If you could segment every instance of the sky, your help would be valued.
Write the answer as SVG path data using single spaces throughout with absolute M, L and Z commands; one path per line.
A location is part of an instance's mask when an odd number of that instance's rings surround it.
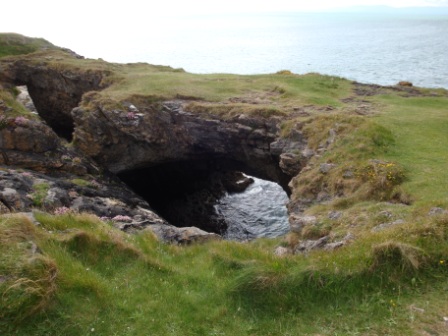
M 182 28 L 179 18 L 195 15 L 246 13 L 323 11 L 353 6 L 385 5 L 393 7 L 422 6 L 448 6 L 448 0 L 305 0 L 223 0 L 219 1 L 203 0 L 162 0 L 154 1 L 132 0 L 111 0 L 107 1 L 91 0 L 62 1 L 58 0 L 23 0 L 19 1 L 5 1 L 2 5 L 2 13 L 0 21 L 0 32 L 14 32 L 33 37 L 42 37 L 59 46 L 67 47 L 90 57 L 89 50 L 98 49 L 98 40 L 103 45 L 112 44 L 117 40 L 132 40 L 137 41 L 142 32 L 162 35 L 167 32 Z
M 314 11 L 323 11 L 353 6 L 389 6 L 393 7 L 428 6 L 432 7 L 441 6 L 448 6 L 448 0 L 302 0 L 223 0 L 219 1 L 201 0 L 160 0 L 156 1 L 130 0 L 111 0 L 107 2 L 91 0 L 62 1 L 57 0 L 23 0 L 19 1 L 7 1 L 2 4 L 2 13 L 0 23 L 0 32 L 16 32 L 35 37 L 43 37 L 57 35 L 66 32 L 110 31 L 123 30 L 129 30 L 133 27 L 141 28 L 177 16 L 237 13 L 289 12 Z

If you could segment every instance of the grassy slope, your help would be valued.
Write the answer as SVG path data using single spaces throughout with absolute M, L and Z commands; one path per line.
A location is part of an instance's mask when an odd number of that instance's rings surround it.
M 396 138 L 396 147 L 388 156 L 406 165 L 410 179 L 405 186 L 409 192 L 415 196 L 419 204 L 432 203 L 448 207 L 448 171 L 447 167 L 448 129 L 448 100 L 444 98 L 401 98 L 385 96 L 378 99 L 386 106 L 384 110 L 377 118 L 378 122 L 386 125 L 393 133 Z
M 147 234 L 129 237 L 92 217 L 38 215 L 44 227 L 36 228 L 24 218 L 13 219 L 4 217 L 0 218 L 0 289 L 3 293 L 0 312 L 0 334 L 39 335 L 115 335 L 365 335 L 444 334 L 447 330 L 443 322 L 448 307 L 447 298 L 448 220 L 446 216 L 426 217 L 430 206 L 448 207 L 446 157 L 448 127 L 446 91 L 439 91 L 440 97 L 404 97 L 399 93 L 390 92 L 362 99 L 372 106 L 374 114 L 366 117 L 355 116 L 358 103 L 340 99 L 354 96 L 352 83 L 341 79 L 317 75 L 296 76 L 291 74 L 254 76 L 220 75 L 196 75 L 169 68 L 142 64 L 120 65 L 91 60 L 74 60 L 60 51 L 46 51 L 31 57 L 41 62 L 44 55 L 47 64 L 62 69 L 97 69 L 110 71 L 110 86 L 95 98 L 104 101 L 142 99 L 139 95 L 170 98 L 178 96 L 202 98 L 191 108 L 201 110 L 201 104 L 220 114 L 224 105 L 231 105 L 246 113 L 255 105 L 281 111 L 293 119 L 283 123 L 283 132 L 286 137 L 296 122 L 303 122 L 314 148 L 327 139 L 329 129 L 338 127 L 338 141 L 315 163 L 332 162 L 339 164 L 327 181 L 312 181 L 316 173 L 306 176 L 313 183 L 340 183 L 338 176 L 345 168 L 362 169 L 372 158 L 394 162 L 406 172 L 407 180 L 400 186 L 416 201 L 410 206 L 380 202 L 364 196 L 375 191 L 375 181 L 369 180 L 370 190 L 357 184 L 351 201 L 315 206 L 307 211 L 311 214 L 324 214 L 335 209 L 344 209 L 344 216 L 336 222 L 324 221 L 320 232 L 309 232 L 310 237 L 326 232 L 342 237 L 350 230 L 357 238 L 354 244 L 332 253 L 317 252 L 305 257 L 277 258 L 271 253 L 280 240 L 261 240 L 246 244 L 219 242 L 189 247 L 177 247 L 160 244 Z M 378 233 L 371 233 L 370 228 L 387 220 L 380 212 L 384 210 L 390 211 L 395 219 L 404 219 L 408 224 Z M 44 254 L 31 254 L 35 243 Z
M 448 272 L 446 265 L 440 263 L 440 258 L 448 252 L 448 245 L 445 241 L 447 218 L 420 226 L 415 225 L 411 230 L 396 230 L 361 239 L 352 247 L 333 253 L 314 253 L 308 257 L 278 258 L 270 253 L 277 240 L 262 240 L 247 244 L 219 242 L 189 247 L 168 246 L 157 242 L 148 234 L 129 237 L 92 217 L 67 215 L 55 217 L 39 215 L 43 228 L 36 228 L 23 217 L 1 219 L 2 239 L 7 235 L 9 246 L 3 246 L 2 257 L 10 256 L 13 247 L 26 257 L 6 266 L 9 278 L 0 284 L 3 291 L 0 330 L 5 336 L 16 332 L 21 335 L 83 335 L 91 333 L 102 335 L 315 335 L 389 335 L 418 334 L 426 329 L 443 331 L 444 326 L 440 323 L 444 310 L 448 309 L 445 278 Z M 390 239 L 410 241 L 409 234 L 418 236 L 433 231 L 434 236 L 420 241 L 420 246 L 429 252 L 425 258 L 414 248 L 416 259 L 425 264 L 417 271 L 407 264 L 408 259 L 395 255 L 396 249 L 390 255 L 372 252 L 371 246 Z M 44 255 L 31 255 L 32 241 L 42 249 Z M 439 248 L 435 251 L 430 246 L 436 242 Z M 36 314 L 36 309 L 44 310 L 45 314 Z M 49 278 L 48 274 L 56 274 L 55 278 Z M 30 318 L 26 313 L 35 313 Z
M 18 34 L 10 33 L 0 33 L 0 58 L 5 56 L 26 54 L 34 52 L 44 48 L 54 49 L 56 47 L 47 41 L 43 39 L 39 38 L 29 38 Z

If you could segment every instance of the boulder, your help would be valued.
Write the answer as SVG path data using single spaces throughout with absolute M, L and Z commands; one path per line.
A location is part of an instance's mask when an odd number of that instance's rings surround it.
M 157 238 L 162 241 L 177 244 L 185 244 L 187 245 L 193 243 L 204 243 L 210 241 L 220 240 L 221 236 L 213 233 L 209 233 L 199 229 L 195 227 L 187 227 L 179 228 L 174 226 L 168 225 L 163 225 L 157 224 L 148 226 L 147 229 L 154 233 Z

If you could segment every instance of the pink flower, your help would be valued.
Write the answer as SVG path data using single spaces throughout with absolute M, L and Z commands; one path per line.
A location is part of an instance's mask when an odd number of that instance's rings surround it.
M 128 112 L 126 116 L 129 120 L 133 120 L 137 119 L 137 117 L 135 113 L 130 111 L 131 112 Z
M 26 125 L 28 123 L 28 119 L 25 118 L 21 116 L 19 116 L 14 119 L 14 123 L 17 125 L 22 126 Z
M 63 207 L 59 207 L 54 210 L 54 214 L 57 215 L 63 215 L 69 213 L 73 212 L 72 211 L 71 209 L 64 206 Z

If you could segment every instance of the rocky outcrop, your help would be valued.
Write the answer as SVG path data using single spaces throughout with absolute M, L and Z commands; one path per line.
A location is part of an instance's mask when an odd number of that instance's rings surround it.
M 169 162 L 212 161 L 226 170 L 243 171 L 249 174 L 278 182 L 285 187 L 292 176 L 298 169 L 291 169 L 291 165 L 300 165 L 297 163 L 287 164 L 283 170 L 279 165 L 280 157 L 286 147 L 275 146 L 278 136 L 279 119 L 273 118 L 249 117 L 241 115 L 229 120 L 223 120 L 211 114 L 207 115 L 190 113 L 184 109 L 186 102 L 181 100 L 156 103 L 144 106 L 135 104 L 137 112 L 131 111 L 123 105 L 120 109 L 105 109 L 99 102 L 93 110 L 81 107 L 74 109 L 72 113 L 75 124 L 74 142 L 84 153 L 114 173 L 118 173 L 135 169 L 154 166 Z M 298 145 L 304 148 L 306 144 L 303 139 Z
M 97 170 L 93 164 L 81 154 L 76 152 L 73 148 L 66 147 L 52 129 L 40 121 L 22 117 L 4 118 L 4 125 L 0 130 L 0 147 L 1 151 L 0 164 L 8 166 L 18 167 L 26 169 L 30 169 L 41 172 L 48 172 L 63 171 L 78 174 L 84 174 Z
M 209 221 L 213 227 L 219 226 L 222 219 L 210 220 L 213 203 L 225 192 L 237 192 L 245 189 L 251 180 L 244 179 L 226 185 L 225 173 L 239 171 L 279 183 L 286 191 L 292 177 L 298 174 L 315 152 L 310 151 L 299 127 L 295 128 L 285 139 L 280 137 L 280 118 L 274 115 L 270 116 L 239 114 L 226 118 L 204 111 L 193 113 L 187 108 L 191 100 L 136 97 L 131 96 L 127 99 L 113 100 L 93 91 L 105 88 L 109 74 L 107 66 L 93 67 L 71 64 L 71 57 L 82 63 L 75 55 L 66 54 L 60 59 L 40 53 L 39 57 L 25 56 L 0 61 L 0 81 L 9 85 L 26 85 L 39 116 L 48 124 L 29 117 L 10 117 L 6 126 L 0 131 L 1 163 L 3 168 L 0 190 L 2 211 L 29 211 L 33 208 L 41 208 L 50 211 L 65 207 L 75 211 L 87 211 L 103 217 L 129 216 L 133 222 L 117 225 L 127 232 L 157 225 L 156 235 L 167 241 L 181 242 L 202 240 L 203 233 L 190 227 L 194 225 L 212 231 L 221 232 L 199 223 Z M 199 204 L 206 209 L 202 220 L 197 214 L 191 213 L 192 220 L 181 222 L 187 229 L 168 227 L 168 223 L 156 215 L 148 202 L 115 178 L 106 178 L 103 172 L 112 172 L 130 184 L 143 196 L 150 189 L 155 200 L 162 192 L 176 200 L 168 211 L 186 219 L 189 210 L 181 212 L 183 205 L 191 208 Z M 199 185 L 205 181 L 209 182 L 215 190 L 205 192 Z M 73 144 L 69 146 L 58 137 L 71 139 L 73 134 Z M 178 191 L 183 187 L 193 190 L 193 194 Z
M 36 60 L 29 56 L 24 56 L 0 61 L 0 82 L 7 83 L 17 86 L 25 84 L 39 114 L 60 136 L 70 139 L 73 128 L 73 122 L 71 116 L 71 110 L 79 105 L 82 95 L 86 92 L 103 88 L 106 86 L 103 80 L 110 72 L 103 70 L 91 70 L 93 69 L 81 70 L 75 66 L 65 65 L 63 61 L 58 65 L 54 65 L 55 56 L 42 56 Z M 64 57 L 78 59 L 77 56 L 65 52 Z

